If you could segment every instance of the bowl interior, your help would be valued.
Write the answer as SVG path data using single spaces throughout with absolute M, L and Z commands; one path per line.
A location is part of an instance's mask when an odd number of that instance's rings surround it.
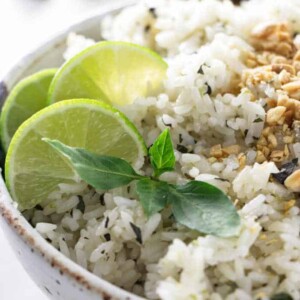
M 98 297 L 85 299 L 102 299 L 103 291 L 114 297 L 106 299 L 142 299 L 115 286 L 107 282 L 87 271 L 66 257 L 42 238 L 17 209 L 6 188 L 4 179 L 0 176 L 0 213 L 4 219 L 5 227 L 9 228 L 8 234 L 13 233 L 14 237 L 8 239 L 14 245 L 16 244 L 12 240 L 21 239 L 31 252 L 41 256 L 50 265 L 56 264 L 59 269 L 64 271 L 71 278 L 78 283 L 78 273 L 84 280 L 80 284 L 84 285 Z M 45 68 L 60 67 L 64 61 L 62 55 L 66 49 L 66 38 L 70 32 L 75 32 L 97 41 L 101 40 L 100 27 L 100 21 L 107 13 L 117 13 L 123 8 L 137 2 L 136 0 L 123 0 L 121 1 L 114 1 L 102 6 L 100 10 L 93 16 L 76 24 L 49 40 L 35 51 L 29 54 L 16 64 L 4 78 L 0 79 L 0 104 L 3 104 L 13 86 L 21 79 L 35 72 Z M 0 153 L 0 157 L 4 158 L 4 155 Z

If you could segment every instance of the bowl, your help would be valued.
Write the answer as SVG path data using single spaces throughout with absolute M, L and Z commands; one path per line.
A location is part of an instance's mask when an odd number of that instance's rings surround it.
M 35 282 L 47 295 L 50 299 L 63 300 L 111 300 L 115 299 L 134 300 L 143 299 L 137 296 L 123 290 L 89 272 L 66 257 L 47 242 L 29 223 L 18 210 L 5 185 L 3 178 L 0 176 L 0 222 L 5 234 L 18 258 L 27 272 Z M 84 20 L 78 23 L 51 39 L 46 43 L 25 57 L 12 68 L 0 81 L 0 104 L 3 104 L 13 86 L 21 79 L 41 69 L 51 67 L 59 67 L 63 62 L 62 54 L 66 47 L 66 38 L 69 32 L 73 31 L 96 40 L 100 40 L 100 31 L 99 26 L 101 18 L 107 14 L 116 13 L 125 7 L 137 1 L 131 0 L 117 1 L 101 6 L 101 10 L 94 16 Z

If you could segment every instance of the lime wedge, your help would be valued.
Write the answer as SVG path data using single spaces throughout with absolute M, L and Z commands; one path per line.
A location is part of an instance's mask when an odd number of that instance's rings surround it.
M 101 42 L 86 49 L 65 63 L 58 72 L 54 78 L 49 91 L 49 99 L 50 103 L 68 99 L 83 98 L 101 99 L 114 104 L 123 105 L 132 103 L 137 97 L 151 95 L 157 93 L 166 75 L 167 64 L 158 54 L 146 48 L 133 44 L 122 42 Z
M 5 172 L 7 185 L 12 196 L 22 210 L 31 208 L 45 200 L 50 193 L 56 189 L 59 183 L 76 183 L 79 179 L 68 160 L 56 152 L 52 147 L 41 139 L 45 137 L 58 140 L 69 146 L 84 148 L 98 154 L 120 157 L 132 163 L 135 168 L 141 167 L 147 150 L 142 137 L 132 123 L 121 113 L 109 105 L 97 100 L 78 99 L 62 101 L 46 108 L 35 114 L 21 125 L 14 136 L 9 147 L 5 164 Z
M 35 113 L 47 106 L 47 97 L 50 84 L 57 70 L 58 69 L 46 69 L 28 77 L 19 82 L 11 91 L 6 101 L 2 110 L 0 119 L 1 141 L 5 150 L 7 150 L 12 137 L 20 125 L 27 119 Z

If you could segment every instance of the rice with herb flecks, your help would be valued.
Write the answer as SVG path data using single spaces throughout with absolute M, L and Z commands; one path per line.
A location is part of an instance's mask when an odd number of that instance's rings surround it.
M 131 105 L 119 107 L 140 130 L 148 146 L 168 126 L 175 146 L 176 171 L 164 173 L 161 177 L 168 182 L 180 184 L 192 179 L 207 182 L 221 189 L 231 197 L 241 217 L 242 227 L 238 237 L 224 238 L 200 234 L 173 221 L 171 212 L 168 208 L 147 218 L 136 196 L 134 184 L 104 193 L 93 189 L 84 183 L 73 185 L 62 184 L 41 205 L 25 213 L 43 237 L 64 254 L 95 274 L 125 289 L 148 298 L 169 300 L 182 299 L 242 300 L 261 299 L 300 299 L 300 220 L 298 203 L 300 188 L 299 158 L 300 154 L 300 36 L 300 2 L 296 0 L 283 1 L 255 0 L 236 6 L 228 1 L 204 0 L 200 1 L 159 0 L 144 2 L 123 10 L 119 15 L 106 17 L 101 25 L 103 39 L 128 41 L 149 47 L 161 54 L 169 65 L 163 93 L 155 97 L 139 98 Z M 69 38 L 66 59 L 95 42 L 72 33 Z M 149 166 L 141 170 L 147 174 Z

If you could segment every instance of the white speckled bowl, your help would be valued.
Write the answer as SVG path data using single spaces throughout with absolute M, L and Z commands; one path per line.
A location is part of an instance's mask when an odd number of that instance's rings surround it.
M 43 239 L 15 207 L 1 176 L 0 181 L 0 221 L 7 237 L 22 264 L 28 273 L 36 283 L 47 295 L 50 299 L 73 300 L 107 300 L 118 299 L 135 300 L 142 299 L 111 284 L 87 271 L 67 258 Z M 67 36 L 69 32 L 74 31 L 98 40 L 100 39 L 100 19 L 106 14 L 116 12 L 122 8 L 137 1 L 132 0 L 123 0 L 118 2 L 112 1 L 108 5 L 104 5 L 98 14 L 73 26 L 64 32 L 53 38 L 45 44 L 19 62 L 0 82 L 0 103 L 4 102 L 12 87 L 22 78 L 43 68 L 60 66 L 63 63 L 62 54 L 66 47 L 65 42 Z

